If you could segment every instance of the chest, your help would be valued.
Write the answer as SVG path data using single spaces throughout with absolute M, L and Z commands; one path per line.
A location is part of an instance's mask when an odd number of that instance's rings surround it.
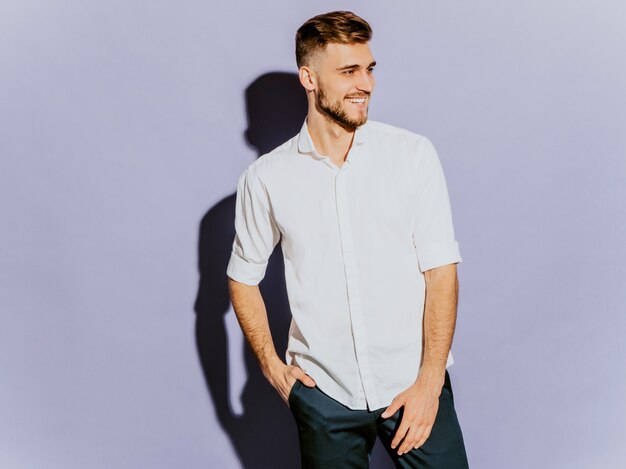
M 284 237 L 291 239 L 323 238 L 337 234 L 348 222 L 353 233 L 376 230 L 405 232 L 410 232 L 412 226 L 415 188 L 411 184 L 405 168 L 400 165 L 394 166 L 389 162 L 377 165 L 344 163 L 340 170 L 334 170 L 322 164 L 310 165 L 289 171 L 284 178 L 267 188 L 275 221 Z

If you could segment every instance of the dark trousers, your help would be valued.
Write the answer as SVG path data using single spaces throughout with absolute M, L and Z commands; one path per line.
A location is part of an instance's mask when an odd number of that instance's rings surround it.
M 397 468 L 442 469 L 467 469 L 468 465 L 463 438 L 454 407 L 452 390 L 449 376 L 446 370 L 445 382 L 440 395 L 438 413 L 429 437 L 423 445 L 401 456 L 397 454 L 398 445 L 394 451 L 390 446 L 396 430 L 400 424 L 403 412 L 403 408 L 385 420 L 380 417 L 386 408 L 371 411 L 365 410 L 352 410 L 331 398 L 316 387 L 309 388 L 297 380 L 289 394 L 289 404 L 297 425 L 300 444 L 302 469 L 329 469 L 368 468 L 371 454 L 378 435 Z

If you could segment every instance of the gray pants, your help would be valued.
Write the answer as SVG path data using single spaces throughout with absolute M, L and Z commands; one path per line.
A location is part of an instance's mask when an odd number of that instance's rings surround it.
M 350 409 L 331 398 L 316 387 L 310 388 L 297 381 L 290 391 L 289 404 L 298 428 L 302 469 L 363 469 L 369 467 L 369 460 L 378 435 L 397 468 L 442 469 L 467 469 L 468 465 L 463 438 L 454 407 L 452 390 L 449 375 L 446 370 L 444 385 L 439 400 L 439 408 L 431 433 L 425 443 L 420 447 L 400 456 L 390 446 L 396 430 L 400 424 L 403 412 L 403 408 L 385 420 L 380 417 L 386 408 L 371 411 Z

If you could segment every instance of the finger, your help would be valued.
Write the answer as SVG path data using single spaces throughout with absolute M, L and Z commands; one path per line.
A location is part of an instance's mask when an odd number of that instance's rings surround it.
M 409 425 L 405 418 L 403 420 L 395 434 L 393 439 L 391 443 L 391 448 L 394 449 L 399 445 L 406 435 L 409 429 Z
M 387 418 L 393 415 L 402 407 L 403 403 L 398 397 L 396 397 L 387 408 L 381 415 L 382 418 Z
M 293 377 L 300 381 L 304 384 L 309 387 L 313 387 L 316 385 L 315 381 L 300 368 L 295 366 L 291 369 L 291 373 Z
M 416 440 L 416 433 L 414 430 L 410 429 L 407 434 L 402 443 L 398 449 L 398 454 L 401 455 L 411 450 L 415 444 Z
M 415 446 L 415 450 L 416 449 L 423 445 L 428 439 L 431 433 L 432 429 L 432 425 L 424 431 L 421 435 L 417 437 L 418 441 Z
M 423 438 L 423 432 L 422 432 L 418 429 L 415 434 L 409 450 L 417 449 L 422 445 L 425 440 Z
M 305 373 L 302 379 L 301 378 L 302 383 L 306 385 L 308 387 L 312 387 L 316 386 L 316 382 L 313 379 L 313 378 L 306 374 Z

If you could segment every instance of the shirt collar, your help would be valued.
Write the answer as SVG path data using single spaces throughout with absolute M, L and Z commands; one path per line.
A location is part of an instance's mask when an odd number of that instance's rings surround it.
M 328 158 L 319 154 L 316 150 L 308 131 L 307 120 L 306 117 L 303 124 L 297 140 L 298 148 L 299 153 L 307 153 L 318 159 Z M 353 143 L 353 145 L 360 145 L 366 142 L 368 130 L 368 121 L 366 123 L 358 127 L 355 132 Z

